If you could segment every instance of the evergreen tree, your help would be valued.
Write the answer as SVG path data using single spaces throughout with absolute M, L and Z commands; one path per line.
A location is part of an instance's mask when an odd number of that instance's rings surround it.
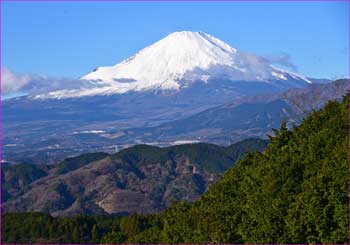
M 94 224 L 91 231 L 91 235 L 92 243 L 97 244 L 99 241 L 99 236 L 96 224 Z

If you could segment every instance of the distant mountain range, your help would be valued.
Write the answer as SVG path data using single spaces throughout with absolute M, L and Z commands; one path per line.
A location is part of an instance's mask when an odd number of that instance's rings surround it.
M 277 94 L 262 94 L 254 96 L 250 96 L 206 110 L 186 118 L 166 123 L 156 127 L 143 128 L 132 130 L 127 130 L 121 139 L 128 140 L 138 140 L 147 142 L 170 141 L 174 141 L 179 138 L 190 140 L 195 140 L 207 142 L 212 142 L 225 145 L 229 144 L 233 141 L 241 140 L 247 137 L 256 137 L 265 138 L 272 128 L 278 128 L 282 121 L 287 121 L 289 126 L 299 124 L 302 118 L 312 111 L 320 109 L 328 100 L 341 100 L 346 91 L 350 90 L 350 80 L 338 80 L 334 82 L 326 84 L 310 84 L 303 88 L 293 89 Z
M 170 146 L 178 141 L 193 142 L 206 142 L 227 145 L 249 137 L 264 137 L 274 127 L 278 127 L 283 119 L 295 124 L 304 114 L 295 102 L 302 101 L 298 92 L 286 91 L 292 89 L 313 93 L 320 86 L 329 86 L 330 94 L 319 99 L 320 105 L 329 99 L 338 99 L 345 90 L 346 82 L 339 82 L 340 85 L 327 85 L 330 81 L 326 79 L 314 79 L 278 68 L 267 59 L 253 54 L 237 50 L 226 43 L 206 33 L 185 31 L 173 33 L 118 64 L 110 67 L 100 67 L 81 77 L 82 84 L 80 88 L 69 88 L 14 98 L 3 102 L 3 157 L 5 161 L 17 162 L 53 163 L 70 156 L 78 155 L 82 153 L 99 151 L 114 152 L 117 146 L 121 148 L 142 143 L 160 146 Z
M 178 114 L 162 123 L 159 121 L 155 124 L 148 120 L 145 126 L 146 111 L 136 111 L 138 103 L 134 106 L 134 110 L 119 110 L 120 114 L 125 113 L 130 115 L 117 120 L 112 113 L 114 105 L 107 105 L 108 101 L 118 98 L 100 96 L 91 102 L 91 98 L 60 100 L 45 100 L 45 102 L 24 98 L 8 101 L 4 107 L 3 139 L 4 159 L 13 162 L 42 163 L 56 162 L 69 156 L 76 155 L 86 152 L 102 151 L 107 152 L 114 152 L 116 147 L 121 148 L 142 143 L 164 146 L 174 144 L 178 141 L 193 142 L 208 142 L 227 145 L 249 137 L 258 137 L 265 138 L 272 128 L 278 128 L 282 120 L 287 120 L 289 125 L 298 123 L 310 111 L 321 107 L 327 100 L 339 100 L 349 88 L 349 80 L 340 80 L 327 84 L 312 84 L 300 89 L 293 89 L 280 93 L 273 93 L 237 98 L 223 104 L 185 116 L 181 113 L 182 109 L 168 105 L 169 111 L 178 109 Z M 157 110 L 153 108 L 148 111 L 155 111 L 154 117 L 162 117 L 163 113 L 157 114 Z M 56 110 L 50 109 L 61 105 L 60 114 Z M 43 117 L 40 120 L 32 117 L 39 114 Z M 85 111 L 78 108 L 85 107 Z M 145 97 L 152 99 L 151 95 Z
M 169 206 L 172 201 L 186 200 L 192 202 L 205 192 L 210 184 L 216 182 L 220 176 L 248 151 L 261 151 L 267 147 L 267 141 L 258 139 L 249 139 L 227 147 L 223 147 L 205 143 L 181 145 L 164 148 L 145 145 L 139 145 L 125 149 L 116 154 L 111 155 L 104 153 L 93 153 L 67 159 L 55 165 L 35 165 L 31 164 L 5 165 L 2 172 L 3 176 L 3 208 L 4 212 L 33 211 L 46 212 L 56 215 L 95 214 L 155 213 Z

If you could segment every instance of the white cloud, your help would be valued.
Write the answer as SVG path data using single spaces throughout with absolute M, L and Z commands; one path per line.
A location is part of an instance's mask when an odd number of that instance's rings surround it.
M 90 82 L 77 79 L 64 78 L 50 77 L 41 75 L 23 74 L 18 74 L 14 72 L 7 68 L 2 68 L 1 87 L 2 93 L 3 95 L 19 93 L 38 94 L 43 93 L 65 89 L 70 89 L 87 88 L 93 85 Z
M 290 69 L 294 71 L 297 71 L 297 68 L 295 64 L 294 65 L 289 54 L 285 53 L 282 53 L 282 54 L 274 56 L 265 56 L 264 59 L 268 62 L 272 63 L 273 64 L 281 65 L 282 66 Z
M 6 94 L 9 93 L 15 93 L 20 91 L 24 86 L 30 82 L 31 78 L 29 75 L 24 75 L 16 74 L 7 68 L 3 68 L 1 72 L 1 91 Z

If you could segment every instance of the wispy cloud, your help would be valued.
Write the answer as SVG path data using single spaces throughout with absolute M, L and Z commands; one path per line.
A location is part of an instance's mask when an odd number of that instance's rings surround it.
M 265 78 L 267 79 L 271 77 L 272 66 L 276 66 L 286 70 L 287 71 L 293 71 L 293 72 L 297 71 L 297 67 L 293 63 L 290 56 L 288 54 L 284 53 L 280 55 L 272 56 L 261 56 L 254 53 L 249 52 L 245 52 L 240 51 L 237 54 L 239 62 L 237 63 L 238 67 L 240 64 L 246 70 L 243 76 L 243 80 L 255 80 L 257 76 L 263 79 Z
M 279 55 L 265 56 L 262 58 L 266 60 L 266 62 L 273 64 L 280 65 L 293 71 L 297 71 L 297 66 L 293 63 L 290 55 L 286 53 L 283 53 Z
M 3 68 L 1 72 L 1 89 L 2 93 L 14 93 L 18 92 L 31 81 L 31 76 L 27 75 L 24 75 L 16 74 L 9 69 L 7 68 Z
M 37 94 L 64 89 L 71 89 L 84 88 L 92 85 L 88 81 L 84 81 L 76 79 L 51 77 L 42 75 L 28 74 L 18 74 L 7 68 L 3 68 L 1 76 L 1 90 L 3 95 L 16 93 L 20 93 Z

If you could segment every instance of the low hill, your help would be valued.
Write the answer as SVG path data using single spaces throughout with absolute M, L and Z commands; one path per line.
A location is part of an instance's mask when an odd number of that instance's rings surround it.
M 206 191 L 208 186 L 218 180 L 222 174 L 248 151 L 260 151 L 266 148 L 268 141 L 259 139 L 249 139 L 227 147 L 223 147 L 206 143 L 179 145 L 163 148 L 146 145 L 137 145 L 123 150 L 115 154 L 111 155 L 104 153 L 91 153 L 67 159 L 55 165 L 37 165 L 25 164 L 9 166 L 3 169 L 3 190 L 4 202 L 3 207 L 6 212 L 31 211 L 44 212 L 59 216 L 79 214 L 118 214 L 141 213 L 153 213 L 158 212 L 169 206 L 172 201 L 186 200 L 191 202 L 197 199 Z

